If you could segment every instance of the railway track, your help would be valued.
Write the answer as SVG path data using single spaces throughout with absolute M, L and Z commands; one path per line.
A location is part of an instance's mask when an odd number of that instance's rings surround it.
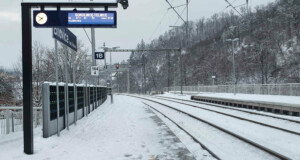
M 284 120 L 296 123 L 300 123 L 300 121 L 287 118 L 279 117 L 280 116 L 275 116 L 267 114 L 259 113 L 253 111 L 249 111 L 241 109 L 237 109 L 237 108 L 230 107 L 223 105 L 211 103 L 197 101 L 181 99 L 177 98 L 169 97 L 156 96 L 156 97 L 166 99 L 170 99 L 182 101 L 198 104 L 202 104 L 212 106 L 214 107 L 226 109 L 238 111 L 251 114 L 263 116 L 268 117 Z
M 213 112 L 227 116 L 241 120 L 246 121 L 257 124 L 268 127 L 279 130 L 289 133 L 294 134 L 300 136 L 300 132 L 298 132 L 294 131 L 279 127 L 260 122 L 246 118 L 245 118 L 238 116 L 226 113 L 219 111 L 218 111 L 211 109 L 206 108 L 199 106 L 197 106 L 185 103 L 175 101 L 167 99 L 161 98 L 159 98 L 155 97 L 155 98 L 164 100 L 172 102 L 181 104 L 196 108 L 202 109 L 204 110 Z
M 240 140 L 257 148 L 269 154 L 278 158 L 279 159 L 292 159 L 267 147 L 255 142 L 252 140 L 242 136 L 227 129 L 208 121 L 202 118 L 200 118 L 194 115 L 187 112 L 171 106 L 148 98 L 136 96 L 131 96 L 134 97 L 138 98 L 157 104 L 163 106 L 180 113 L 183 114 L 187 115 L 189 117 L 202 122 L 203 123 L 207 124 L 227 134 Z M 161 111 L 160 111 L 156 108 L 148 104 L 147 103 L 148 106 L 162 114 L 163 116 L 170 120 L 177 126 L 182 129 L 184 128 L 177 123 L 171 118 Z M 215 158 L 220 159 L 214 152 L 198 140 L 199 141 L 195 141 L 198 143 L 204 148 L 212 155 L 216 155 Z M 187 133 L 191 136 L 191 134 L 186 130 L 183 131 Z M 197 138 L 195 137 L 191 137 L 195 140 L 197 140 Z
M 144 102 L 143 103 L 149 107 L 162 115 L 174 124 L 184 132 L 188 135 L 197 143 L 203 148 L 209 152 L 213 157 L 219 160 L 221 160 L 221 158 L 220 158 L 212 151 L 205 145 L 201 142 L 194 136 L 191 134 L 177 123 L 173 120 L 160 111 L 154 107 L 153 107 L 150 105 Z

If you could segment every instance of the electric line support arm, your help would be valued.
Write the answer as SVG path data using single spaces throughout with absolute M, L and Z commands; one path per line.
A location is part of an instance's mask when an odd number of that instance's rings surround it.
M 163 48 L 161 49 L 108 49 L 105 51 L 110 52 L 129 52 L 133 53 L 140 52 L 168 52 L 168 54 L 172 52 L 179 53 L 180 72 L 180 84 L 181 82 L 180 86 L 181 94 L 183 94 L 183 88 L 182 71 L 182 53 L 180 52 L 184 51 L 180 48 Z M 145 68 L 144 56 L 143 59 L 143 68 Z M 144 71 L 143 71 L 144 73 L 146 72 Z

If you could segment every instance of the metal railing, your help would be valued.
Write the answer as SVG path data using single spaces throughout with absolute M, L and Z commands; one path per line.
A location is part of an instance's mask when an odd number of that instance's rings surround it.
M 253 94 L 270 95 L 274 95 L 295 96 L 300 96 L 300 83 L 287 83 L 285 84 L 238 84 L 236 87 L 237 93 L 248 94 Z M 222 93 L 233 93 L 234 89 L 233 85 L 217 85 L 213 86 L 183 86 L 183 90 L 184 92 L 197 93 L 201 92 Z M 177 86 L 173 87 L 165 87 L 164 90 L 165 92 L 169 91 L 174 92 L 180 92 L 180 86 Z
M 8 106 L 6 107 L 0 107 L 0 134 L 8 134 L 12 132 L 21 131 L 23 130 L 23 107 L 19 106 Z M 34 107 L 33 114 L 33 123 L 36 128 L 42 124 L 42 108 L 40 107 Z

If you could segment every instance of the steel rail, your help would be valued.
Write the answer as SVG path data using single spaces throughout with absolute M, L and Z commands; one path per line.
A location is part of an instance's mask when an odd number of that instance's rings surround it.
M 245 142 L 270 154 L 283 160 L 292 160 L 292 158 L 290 158 L 264 146 L 257 143 L 251 140 L 239 135 L 228 130 L 210 122 L 203 119 L 195 116 L 186 112 L 170 106 L 153 100 L 147 98 L 136 96 L 130 95 L 126 95 L 129 96 L 146 100 L 151 102 L 156 103 L 169 108 L 175 110 L 184 114 L 188 115 L 188 116 L 200 121 L 207 124 L 224 132 Z
M 293 131 L 286 129 L 282 128 L 267 124 L 256 121 L 241 117 L 226 113 L 210 109 L 209 109 L 202 107 L 189 104 L 184 103 L 171 100 L 163 99 L 164 98 L 159 98 L 155 97 L 157 99 L 168 101 L 176 103 L 185 105 L 196 108 L 202 109 L 204 110 L 213 112 L 227 116 L 241 120 L 246 121 L 257 124 L 268 127 L 275 129 L 276 129 L 286 132 L 300 136 L 300 133 L 298 132 Z M 154 97 L 150 97 L 153 98 L 154 98 Z
M 200 146 L 206 150 L 214 157 L 219 160 L 221 160 L 221 158 L 220 158 L 214 153 L 206 146 L 195 137 L 192 135 L 177 123 L 160 111 L 148 104 L 144 102 L 141 103 L 143 103 L 154 110 L 162 115 L 169 120 L 179 128 L 187 134 L 196 142 L 199 144 L 200 144 Z
M 250 111 L 243 110 L 235 108 L 230 107 L 228 106 L 217 104 L 205 102 L 197 101 L 188 100 L 176 98 L 169 97 L 165 97 L 157 96 L 158 97 L 167 99 L 171 99 L 184 101 L 193 103 L 202 104 L 208 105 L 220 108 L 222 108 L 226 109 L 239 111 L 251 114 L 255 114 L 257 115 L 269 117 L 279 119 L 288 121 L 296 123 L 300 123 L 300 121 L 289 119 L 284 118 L 270 115 L 265 114 L 261 113 L 257 113 Z

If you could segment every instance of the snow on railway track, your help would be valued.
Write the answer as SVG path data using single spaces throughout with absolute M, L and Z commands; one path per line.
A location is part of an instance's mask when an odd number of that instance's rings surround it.
M 154 96 L 157 97 L 167 99 L 177 100 L 181 101 L 188 102 L 195 104 L 201 104 L 206 105 L 210 107 L 214 107 L 226 109 L 238 111 L 246 113 L 258 115 L 268 117 L 284 120 L 296 123 L 300 123 L 300 119 L 296 117 L 292 117 L 284 115 L 274 115 L 273 113 L 263 112 L 264 111 L 251 110 L 242 108 L 238 108 L 230 106 L 226 106 L 226 105 L 212 103 L 199 101 L 185 99 L 179 98 L 170 97 L 162 96 Z
M 245 121 L 225 115 L 193 107 L 175 102 L 173 102 L 145 97 L 138 97 L 148 101 L 148 105 L 154 105 L 156 109 L 163 113 L 171 119 L 175 121 L 196 137 L 201 140 L 215 153 L 223 159 L 233 159 L 232 156 L 244 159 L 296 159 L 300 159 L 300 154 L 296 151 L 299 148 L 300 136 L 270 127 L 260 125 L 247 121 Z
M 286 120 L 280 119 L 275 119 L 271 117 L 264 117 L 266 116 L 261 117 L 261 115 L 251 114 L 246 113 L 234 110 L 230 110 L 221 108 L 213 108 L 209 105 L 195 105 L 192 103 L 186 102 L 184 103 L 177 100 L 163 99 L 165 98 L 158 97 L 154 97 L 163 100 L 164 100 L 181 104 L 186 105 L 197 108 L 217 113 L 224 115 L 242 120 L 243 120 L 258 124 L 272 128 L 284 131 L 293 134 L 300 136 L 300 125 L 296 123 L 290 122 L 286 122 Z

